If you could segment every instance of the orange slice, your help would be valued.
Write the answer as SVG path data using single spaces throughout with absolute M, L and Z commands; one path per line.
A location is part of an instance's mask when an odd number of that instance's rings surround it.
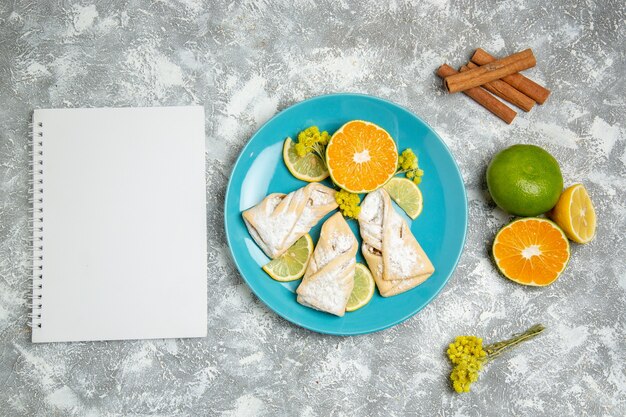
M 345 190 L 354 193 L 365 193 L 373 191 L 385 184 L 396 172 L 398 156 L 396 144 L 392 137 L 382 128 L 370 122 L 358 120 L 354 120 L 345 124 L 332 135 L 326 150 L 326 156 L 328 169 L 333 182 Z
M 525 218 L 514 221 L 500 230 L 496 236 L 493 246 L 493 255 L 497 267 L 504 276 L 520 284 L 535 286 L 545 286 L 550 284 L 558 278 L 565 268 L 569 260 L 570 254 L 570 248 L 567 238 L 564 233 L 556 224 L 549 220 L 541 218 Z
M 596 230 L 596 216 L 593 204 L 585 188 L 582 184 L 574 184 L 566 189 L 561 195 L 556 205 L 549 215 L 564 231 L 571 240 L 578 243 L 588 243 L 594 238 Z

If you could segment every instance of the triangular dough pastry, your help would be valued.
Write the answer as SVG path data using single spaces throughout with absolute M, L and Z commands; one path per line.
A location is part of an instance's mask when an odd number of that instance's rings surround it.
M 318 183 L 312 183 L 286 195 L 278 193 L 270 194 L 259 204 L 243 212 L 242 216 L 252 238 L 268 257 L 274 259 L 280 256 L 300 238 L 304 235 L 325 216 L 330 212 L 338 207 L 335 198 L 335 190 Z
M 336 213 L 323 224 L 319 240 L 307 268 L 303 279 L 297 290 L 297 301 L 303 305 L 339 316 L 344 316 L 347 303 L 353 288 L 356 262 L 356 253 L 358 249 L 358 243 L 348 224 L 340 213 Z
M 409 290 L 420 284 L 433 274 L 434 267 L 413 235 L 405 221 L 393 208 L 389 195 L 384 189 L 379 189 L 366 197 L 361 205 L 361 211 L 359 217 L 360 232 L 363 239 L 362 252 L 373 275 L 380 293 L 384 297 L 395 295 Z

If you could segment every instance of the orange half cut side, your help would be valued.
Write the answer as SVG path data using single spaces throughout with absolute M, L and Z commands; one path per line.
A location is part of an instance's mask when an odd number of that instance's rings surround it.
M 354 193 L 364 193 L 374 191 L 386 183 L 396 173 L 398 156 L 397 148 L 394 140 L 383 128 L 368 121 L 354 120 L 345 124 L 333 134 L 326 150 L 326 156 L 328 169 L 333 182 L 345 190 Z
M 564 233 L 556 224 L 549 220 L 541 218 L 525 218 L 514 221 L 501 229 L 496 236 L 493 245 L 493 256 L 497 267 L 504 276 L 520 284 L 535 286 L 547 286 L 556 280 L 564 270 L 569 260 L 570 254 L 569 243 Z

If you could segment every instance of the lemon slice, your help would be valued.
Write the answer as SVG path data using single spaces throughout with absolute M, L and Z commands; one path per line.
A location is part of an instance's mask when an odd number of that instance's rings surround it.
M 358 262 L 356 265 L 354 280 L 354 286 L 347 305 L 346 310 L 349 312 L 354 311 L 366 305 L 370 301 L 374 294 L 375 288 L 375 283 L 372 275 L 366 266 Z
M 270 277 L 277 281 L 286 282 L 296 280 L 302 277 L 305 271 L 314 248 L 313 242 L 309 234 L 306 234 L 297 241 L 281 256 L 271 261 L 262 268 Z
M 398 206 L 404 210 L 411 219 L 416 219 L 422 211 L 423 207 L 423 199 L 422 194 L 417 185 L 407 178 L 397 177 L 394 177 L 382 187 L 387 191 L 391 198 Z
M 318 182 L 323 180 L 329 176 L 329 173 L 324 162 L 317 154 L 309 153 L 302 157 L 298 156 L 295 150 L 295 142 L 293 142 L 291 138 L 287 138 L 284 143 L 283 150 L 283 158 L 286 165 L 291 174 L 298 179 L 308 182 Z
M 596 214 L 591 200 L 585 188 L 582 184 L 574 184 L 566 189 L 561 195 L 556 205 L 549 215 L 563 230 L 569 239 L 578 243 L 587 243 L 594 239 L 596 228 Z

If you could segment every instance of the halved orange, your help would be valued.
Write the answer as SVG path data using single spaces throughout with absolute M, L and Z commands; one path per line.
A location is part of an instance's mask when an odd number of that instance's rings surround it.
M 396 144 L 392 137 L 382 128 L 370 122 L 358 120 L 354 120 L 345 124 L 332 135 L 326 150 L 326 157 L 328 169 L 333 182 L 345 190 L 354 193 L 365 193 L 373 191 L 385 184 L 396 172 L 398 156 Z
M 547 286 L 556 280 L 564 270 L 569 260 L 570 254 L 569 243 L 564 233 L 556 224 L 549 220 L 541 218 L 524 218 L 515 221 L 502 228 L 495 237 L 492 250 L 496 266 L 505 277 L 520 284 L 535 286 Z

